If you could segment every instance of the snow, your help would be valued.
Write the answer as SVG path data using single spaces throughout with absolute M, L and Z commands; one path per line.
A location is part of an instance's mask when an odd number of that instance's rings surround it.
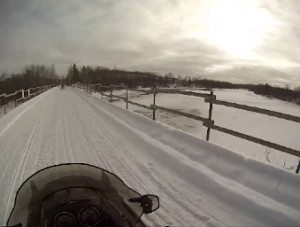
M 213 107 L 213 121 L 218 125 L 273 142 L 287 146 L 300 151 L 299 135 L 300 133 L 300 124 L 282 119 L 228 107 L 215 105 Z M 210 137 L 211 142 L 252 158 L 271 163 L 294 172 L 298 162 L 299 158 L 261 145 L 220 132 L 212 130 Z M 300 106 L 295 104 L 265 97 L 258 95 L 246 90 L 218 89 L 214 91 L 218 99 L 263 108 L 293 115 L 300 116 Z M 157 94 L 156 103 L 158 105 L 204 117 L 208 117 L 208 109 L 209 105 L 202 98 L 172 94 Z M 207 128 L 202 126 L 201 122 L 191 119 L 162 111 L 157 111 L 156 120 L 171 126 L 182 130 L 204 139 L 206 138 L 206 132 Z M 129 100 L 148 105 L 153 104 L 153 95 L 140 95 L 136 92 L 131 91 Z M 129 109 L 152 119 L 152 111 L 137 107 L 129 104 Z M 114 103 L 114 104 L 124 108 L 126 106 L 122 100 Z M 119 95 L 124 95 L 125 91 L 120 90 L 113 92 Z M 99 93 L 94 93 L 93 95 L 100 98 Z
M 229 150 L 205 141 L 200 138 L 161 123 L 153 121 L 139 114 L 125 110 L 117 106 L 87 94 L 80 90 L 71 88 L 62 89 L 54 88 L 12 110 L 6 115 L 0 118 L 0 164 L 1 168 L 0 177 L 0 220 L 3 225 L 12 206 L 15 193 L 19 185 L 29 176 L 36 171 L 49 165 L 67 162 L 83 162 L 99 166 L 115 173 L 123 179 L 127 184 L 141 193 L 153 193 L 159 195 L 161 200 L 161 208 L 153 214 L 143 217 L 149 226 L 161 226 L 165 225 L 184 226 L 300 226 L 300 199 L 298 195 L 300 184 L 299 176 L 282 169 L 245 157 Z
M 4 110 L 4 106 L 0 106 L 0 117 L 4 115 L 10 111 L 11 109 L 15 108 L 15 103 L 13 102 L 11 102 L 5 105 L 5 112 Z

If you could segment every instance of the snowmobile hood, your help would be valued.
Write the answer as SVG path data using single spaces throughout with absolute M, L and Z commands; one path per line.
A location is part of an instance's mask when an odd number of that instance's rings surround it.
M 67 163 L 53 166 L 40 170 L 31 176 L 21 185 L 16 194 L 14 206 L 8 220 L 7 224 L 8 226 L 15 225 L 20 223 L 24 226 L 28 226 L 29 219 L 33 214 L 38 214 L 45 198 L 56 192 L 70 188 L 88 188 L 97 190 L 108 200 L 117 207 L 121 213 L 125 215 L 128 214 L 128 220 L 134 225 L 139 219 L 143 212 L 142 207 L 137 203 L 133 203 L 129 201 L 132 198 L 140 197 L 140 194 L 127 186 L 118 176 L 108 171 L 91 165 L 80 163 Z

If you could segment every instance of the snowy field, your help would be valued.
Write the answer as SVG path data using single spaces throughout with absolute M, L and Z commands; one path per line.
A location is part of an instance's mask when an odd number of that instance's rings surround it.
M 300 124 L 277 118 L 233 108 L 222 106 L 214 105 L 213 110 L 213 121 L 218 125 L 286 146 L 300 151 Z M 244 155 L 248 157 L 267 162 L 294 172 L 300 158 L 263 146 L 220 132 L 211 130 L 210 142 L 214 143 Z M 252 92 L 245 90 L 239 90 L 223 89 L 214 91 L 218 99 L 263 108 L 293 115 L 300 116 L 300 106 L 290 103 L 257 95 Z M 204 117 L 208 117 L 208 110 L 209 104 L 204 102 L 202 98 L 173 94 L 157 94 L 156 103 L 158 105 Z M 203 127 L 201 122 L 174 114 L 161 111 L 157 111 L 156 120 L 158 121 L 205 139 L 207 127 Z M 140 95 L 140 93 L 130 91 L 129 96 L 131 101 L 149 105 L 153 104 L 153 95 Z M 129 109 L 152 119 L 152 111 L 129 104 Z M 122 101 L 118 101 L 113 103 L 124 108 L 126 104 Z M 125 97 L 125 91 L 115 91 L 114 93 Z M 94 95 L 100 98 L 100 94 L 94 92 Z
M 299 176 L 282 169 L 253 160 L 226 149 L 205 141 L 182 131 L 158 122 L 154 122 L 146 117 L 123 109 L 85 93 L 78 89 L 68 88 L 64 90 L 53 88 L 10 111 L 7 115 L 0 118 L 0 215 L 0 224 L 4 224 L 13 204 L 15 193 L 19 185 L 29 176 L 39 169 L 50 165 L 67 162 L 81 162 L 93 164 L 113 172 L 120 176 L 127 184 L 141 193 L 153 193 L 159 195 L 161 200 L 161 208 L 155 213 L 143 218 L 149 226 L 161 226 L 165 225 L 182 226 L 300 226 L 300 200 L 299 193 L 300 183 Z M 186 122 L 196 131 L 201 135 L 200 126 L 195 127 L 193 123 Z M 194 104 L 194 111 L 207 112 Z M 165 103 L 172 105 L 177 103 L 176 99 Z M 214 111 L 214 116 L 218 117 L 218 111 Z M 175 124 L 180 124 L 174 119 Z

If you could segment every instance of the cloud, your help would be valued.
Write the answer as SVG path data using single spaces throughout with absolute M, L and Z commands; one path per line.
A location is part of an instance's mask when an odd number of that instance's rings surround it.
M 0 71 L 14 72 L 20 70 L 24 65 L 32 63 L 47 64 L 54 64 L 60 73 L 65 73 L 69 65 L 73 63 L 125 68 L 132 70 L 154 71 L 160 73 L 172 72 L 176 75 L 189 75 L 193 76 L 204 75 L 211 76 L 212 73 L 230 81 L 270 81 L 271 73 L 262 77 L 258 77 L 256 72 L 264 68 L 270 71 L 282 72 L 278 77 L 293 83 L 298 79 L 297 73 L 300 56 L 294 48 L 299 45 L 300 27 L 297 17 L 297 13 L 300 8 L 298 1 L 259 1 L 262 8 L 275 18 L 277 22 L 274 29 L 264 37 L 264 42 L 255 51 L 255 59 L 237 59 L 229 55 L 218 47 L 209 42 L 207 32 L 210 28 L 206 16 L 214 4 L 221 0 L 206 1 L 198 0 L 188 0 L 184 1 L 176 0 L 127 0 L 122 1 L 100 0 L 62 0 L 0 0 Z M 224 76 L 228 70 L 240 73 L 236 76 Z M 252 73 L 248 68 L 255 69 Z M 248 73 L 243 73 L 244 69 Z
M 299 76 L 294 72 L 287 73 L 283 71 L 276 69 L 264 66 L 254 65 L 249 65 L 247 66 L 237 66 L 230 68 L 224 68 L 218 71 L 209 73 L 204 76 L 209 79 L 221 80 L 226 81 L 230 81 L 236 83 L 251 83 L 256 84 L 267 83 L 271 85 L 278 86 L 282 86 L 288 85 L 293 88 L 299 86 L 300 86 Z M 296 69 L 299 73 L 300 68 Z

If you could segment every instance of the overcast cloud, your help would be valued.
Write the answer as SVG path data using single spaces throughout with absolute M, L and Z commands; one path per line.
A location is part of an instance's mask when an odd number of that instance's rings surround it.
M 230 54 L 219 39 L 215 42 L 211 35 L 212 27 L 210 20 L 214 8 L 219 7 L 221 16 L 225 8 L 218 2 L 223 2 L 227 4 L 226 0 L 121 0 L 117 1 L 106 0 L 0 0 L 0 72 L 15 72 L 20 70 L 26 65 L 32 63 L 55 65 L 59 73 L 64 74 L 71 63 L 116 67 L 133 70 L 151 71 L 161 73 L 171 72 L 175 75 L 203 76 L 209 78 L 239 82 L 269 83 L 296 86 L 300 85 L 300 51 L 297 50 L 300 45 L 300 21 L 298 17 L 300 10 L 300 0 L 275 0 L 255 1 L 255 9 L 259 14 L 252 17 L 263 16 L 261 20 L 267 17 L 268 25 L 259 39 L 258 44 L 251 49 L 251 55 L 242 57 Z M 236 38 L 235 30 L 244 30 L 243 26 L 237 29 L 233 27 L 231 32 L 217 28 L 217 34 L 228 38 L 232 32 L 232 39 Z M 239 40 L 246 38 L 247 34 L 237 33 Z M 238 4 L 244 0 L 235 0 Z M 245 44 L 253 41 L 249 38 Z M 245 27 L 249 23 L 245 19 Z M 223 23 L 221 19 L 216 23 Z M 258 26 L 261 21 L 257 20 Z

